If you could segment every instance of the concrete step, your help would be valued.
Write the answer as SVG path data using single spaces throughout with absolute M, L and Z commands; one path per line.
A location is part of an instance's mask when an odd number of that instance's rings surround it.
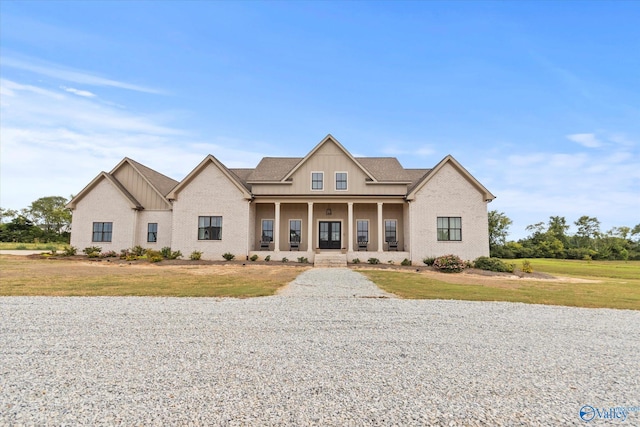
M 347 267 L 347 258 L 346 254 L 338 253 L 321 253 L 315 255 L 314 262 L 314 267 Z

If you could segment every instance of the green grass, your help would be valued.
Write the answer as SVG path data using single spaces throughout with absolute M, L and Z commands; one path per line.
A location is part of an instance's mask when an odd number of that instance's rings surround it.
M 26 243 L 4 242 L 0 242 L 0 250 L 43 250 L 50 251 L 54 249 L 61 251 L 69 245 L 64 243 Z
M 165 296 L 188 297 L 252 297 L 273 295 L 277 290 L 291 281 L 306 268 L 302 267 L 291 267 L 269 268 L 261 266 L 250 266 L 233 268 L 224 266 L 164 266 L 146 263 L 129 265 L 124 263 L 119 265 L 103 262 L 85 262 L 62 260 L 30 259 L 19 257 L 0 256 L 0 295 L 5 296 Z
M 575 283 L 557 280 L 505 279 L 499 279 L 488 277 L 476 278 L 463 274 L 425 274 L 384 270 L 368 270 L 362 272 L 381 288 L 403 298 L 420 299 L 450 299 L 480 301 L 502 301 L 583 307 L 594 307 L 640 310 L 640 262 L 596 261 L 544 260 L 532 259 L 534 271 L 594 281 Z

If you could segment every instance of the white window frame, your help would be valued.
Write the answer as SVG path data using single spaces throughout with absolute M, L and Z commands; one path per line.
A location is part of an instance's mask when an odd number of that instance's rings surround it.
M 334 187 L 335 191 L 348 191 L 348 172 L 346 171 L 336 171 L 334 175 Z M 338 174 L 340 173 L 344 173 L 346 177 L 345 179 L 346 187 L 347 188 L 342 189 L 338 189 L 337 186 L 338 182 L 337 175 Z
M 311 191 L 324 191 L 324 172 L 322 171 L 311 171 L 311 176 L 310 174 L 311 181 L 310 179 L 311 187 Z M 314 174 L 321 174 L 322 178 L 321 184 L 322 182 L 322 188 L 318 189 L 314 189 L 313 186 L 314 182 L 313 177 Z

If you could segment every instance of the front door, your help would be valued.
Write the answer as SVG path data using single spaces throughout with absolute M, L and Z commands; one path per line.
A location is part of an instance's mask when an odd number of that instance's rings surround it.
M 331 221 L 319 221 L 319 249 L 341 249 L 341 222 Z

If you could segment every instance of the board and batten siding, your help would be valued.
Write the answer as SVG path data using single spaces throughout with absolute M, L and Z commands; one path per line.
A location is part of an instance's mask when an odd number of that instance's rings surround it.
M 129 192 L 141 205 L 150 210 L 169 209 L 170 207 L 165 199 L 153 189 L 145 179 L 128 163 L 124 163 L 112 174 Z

